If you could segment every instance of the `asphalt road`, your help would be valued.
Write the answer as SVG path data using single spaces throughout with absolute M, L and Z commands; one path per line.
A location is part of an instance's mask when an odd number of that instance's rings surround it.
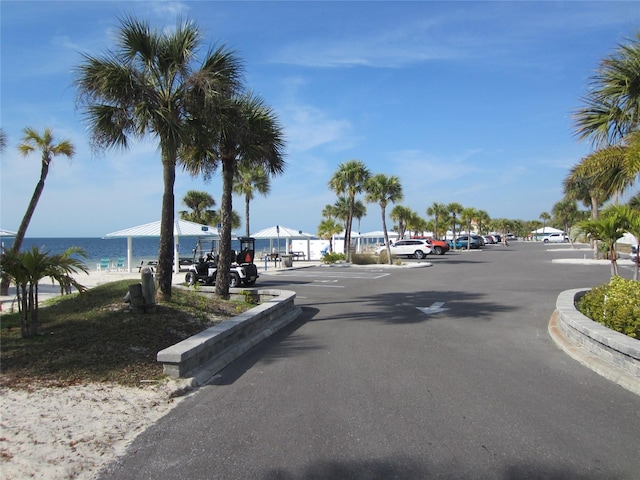
M 513 241 L 509 247 L 491 246 L 483 250 L 427 258 L 434 265 L 428 268 L 320 267 L 260 277 L 260 285 L 297 291 L 296 303 L 303 307 L 303 317 L 226 368 L 210 386 L 202 387 L 134 441 L 126 457 L 108 467 L 101 479 L 255 479 L 260 480 L 319 479 L 640 479 L 640 398 L 574 361 L 556 347 L 546 331 L 559 291 L 597 285 L 608 281 L 609 267 L 551 263 L 552 258 L 582 257 L 586 251 L 571 252 L 566 248 L 552 252 L 544 245 Z M 631 278 L 631 268 L 622 268 L 622 275 Z

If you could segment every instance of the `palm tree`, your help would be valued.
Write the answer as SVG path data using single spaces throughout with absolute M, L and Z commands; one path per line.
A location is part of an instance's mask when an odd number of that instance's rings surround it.
M 59 155 L 63 155 L 69 158 L 73 157 L 75 153 L 75 148 L 69 139 L 63 140 L 56 144 L 51 129 L 46 127 L 42 135 L 32 128 L 29 127 L 24 129 L 24 136 L 21 143 L 18 147 L 19 152 L 25 157 L 36 150 L 41 152 L 41 171 L 39 180 L 35 188 L 30 201 L 11 248 L 15 251 L 19 251 L 25 236 L 28 227 L 44 187 L 51 163 L 54 157 Z
M 182 201 L 191 211 L 180 211 L 180 217 L 185 220 L 205 225 L 212 225 L 215 221 L 217 214 L 215 210 L 209 208 L 215 206 L 215 201 L 209 193 L 201 191 L 189 190 L 186 193 Z
M 191 149 L 185 161 L 185 168 L 193 175 L 202 174 L 205 179 L 210 179 L 213 172 L 221 165 L 222 171 L 222 184 L 220 250 L 215 295 L 222 298 L 228 297 L 230 268 L 232 262 L 231 247 L 233 183 L 239 164 L 251 168 L 261 168 L 270 176 L 280 175 L 286 167 L 283 156 L 284 142 L 282 130 L 276 115 L 261 97 L 249 93 L 231 98 L 221 111 L 222 122 L 212 122 L 207 133 L 209 144 L 206 148 Z
M 484 210 L 477 210 L 476 213 L 476 218 L 478 230 L 478 233 L 482 235 L 485 230 L 491 219 L 488 213 Z
M 361 192 L 366 181 L 371 175 L 369 170 L 364 163 L 358 160 L 351 160 L 339 165 L 329 182 L 329 188 L 337 194 L 345 194 L 349 200 L 349 210 L 346 224 L 345 233 L 344 252 L 346 257 L 346 261 L 350 262 L 350 251 L 352 222 L 354 215 L 355 198 L 357 194 Z
M 460 203 L 452 202 L 447 205 L 447 209 L 451 217 L 450 217 L 452 224 L 453 242 L 455 246 L 456 239 L 456 227 L 457 223 L 456 222 L 457 218 L 461 213 L 464 207 Z
M 390 219 L 397 223 L 395 229 L 398 234 L 398 239 L 403 239 L 407 228 L 407 224 L 415 213 L 410 208 L 400 205 L 396 205 L 390 213 Z
M 611 264 L 611 277 L 618 275 L 617 256 L 615 249 L 615 243 L 624 235 L 627 222 L 625 218 L 621 216 L 615 206 L 604 211 L 601 217 L 597 219 L 591 219 L 583 221 L 578 224 L 581 229 L 595 239 L 604 243 L 609 253 L 609 257 Z
M 365 182 L 366 200 L 372 203 L 379 203 L 381 211 L 384 239 L 387 250 L 388 263 L 392 264 L 386 220 L 386 208 L 389 203 L 395 203 L 403 199 L 402 187 L 399 178 L 395 176 L 388 177 L 383 174 L 378 174 L 371 177 Z
M 471 233 L 472 222 L 476 220 L 477 214 L 477 210 L 471 207 L 467 207 L 462 209 L 461 216 L 461 221 L 465 222 L 467 227 L 467 233 L 469 237 L 469 241 L 467 243 L 467 250 L 471 249 L 471 240 L 472 231 Z
M 576 203 L 576 201 L 565 197 L 564 199 L 556 203 L 552 208 L 552 212 L 556 221 L 563 225 L 563 229 L 567 234 L 572 247 L 573 247 L 573 238 L 569 235 L 572 225 L 578 220 L 580 215 Z
M 240 163 L 238 167 L 234 181 L 233 191 L 237 194 L 244 196 L 245 202 L 245 233 L 248 238 L 250 235 L 250 202 L 254 197 L 254 191 L 264 196 L 268 195 L 270 191 L 270 182 L 268 172 L 261 166 L 257 166 L 247 165 Z
M 436 239 L 440 238 L 439 234 L 439 230 L 440 220 L 448 216 L 449 212 L 447 205 L 440 203 L 434 202 L 431 207 L 428 207 L 426 213 L 430 216 L 434 216 L 434 236 Z
M 76 72 L 76 82 L 79 92 L 79 103 L 88 121 L 93 143 L 100 149 L 120 147 L 127 148 L 132 138 L 152 136 L 158 140 L 163 172 L 163 191 L 157 277 L 159 300 L 170 298 L 172 280 L 175 169 L 183 148 L 207 137 L 201 126 L 204 121 L 213 122 L 221 102 L 229 97 L 241 87 L 241 68 L 234 54 L 222 48 L 208 51 L 201 64 L 196 65 L 196 53 L 202 44 L 200 30 L 191 22 L 180 23 L 174 30 L 154 30 L 146 23 L 127 16 L 122 21 L 116 37 L 116 49 L 100 57 L 86 55 Z
M 333 253 L 333 237 L 338 234 L 342 231 L 342 226 L 338 223 L 332 218 L 326 218 L 321 221 L 318 227 L 317 236 L 322 239 L 329 240 L 329 251 Z
M 640 192 L 630 198 L 627 204 L 630 208 L 637 210 L 640 210 Z
M 543 222 L 543 234 L 545 233 L 546 225 L 549 220 L 551 220 L 552 217 L 551 216 L 548 212 L 542 212 L 539 217 Z
M 640 32 L 636 32 L 635 38 L 629 39 L 627 44 L 619 46 L 611 56 L 603 60 L 596 72 L 591 78 L 589 93 L 583 100 L 586 105 L 575 113 L 574 120 L 577 135 L 580 140 L 591 139 L 596 146 L 614 145 L 619 143 L 630 133 L 637 130 L 640 120 Z
M 358 220 L 358 226 L 357 231 L 360 232 L 360 223 L 362 218 L 366 216 L 367 210 L 365 203 L 358 199 L 354 203 L 353 214 L 352 218 Z
M 14 240 L 11 248 L 14 252 L 18 252 L 21 247 L 29 225 L 45 185 L 45 181 L 48 175 L 52 160 L 56 156 L 62 155 L 72 159 L 75 153 L 75 149 L 70 140 L 66 139 L 56 143 L 53 136 L 51 129 L 45 128 L 44 133 L 40 134 L 33 128 L 28 127 L 23 130 L 24 134 L 22 142 L 18 147 L 19 152 L 25 157 L 36 150 L 41 152 L 41 171 L 39 180 L 37 183 Z M 8 294 L 9 281 L 5 274 L 0 281 L 0 293 L 4 295 Z
M 41 251 L 35 246 L 30 250 L 23 252 L 12 249 L 4 253 L 0 258 L 0 263 L 2 270 L 16 285 L 16 289 L 18 293 L 21 328 L 21 334 L 23 338 L 37 335 L 39 328 L 38 303 L 38 286 L 41 280 L 47 277 L 63 286 L 72 286 L 82 292 L 87 289 L 77 282 L 71 275 L 81 272 L 88 273 L 88 269 L 84 263 L 72 255 L 78 255 L 86 258 L 86 253 L 77 247 L 73 247 L 58 255 L 49 255 L 49 251 Z

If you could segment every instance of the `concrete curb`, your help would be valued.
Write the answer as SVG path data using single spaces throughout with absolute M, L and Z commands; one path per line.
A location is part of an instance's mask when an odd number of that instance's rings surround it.
M 574 359 L 592 370 L 635 394 L 640 395 L 640 341 L 611 330 L 581 314 L 574 306 L 575 297 L 588 289 L 575 289 L 562 292 L 558 297 L 555 310 L 550 319 L 548 330 L 551 337 L 558 346 L 562 350 Z
M 252 290 L 261 295 L 271 297 L 252 309 L 217 325 L 159 352 L 157 358 L 164 366 L 165 372 L 173 376 L 176 387 L 172 396 L 181 395 L 210 381 L 220 371 L 250 349 L 289 324 L 301 315 L 302 309 L 294 305 L 295 292 L 258 289 Z

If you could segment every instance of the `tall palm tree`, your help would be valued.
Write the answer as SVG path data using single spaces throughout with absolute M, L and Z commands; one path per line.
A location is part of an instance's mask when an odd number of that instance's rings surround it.
M 71 158 L 75 155 L 75 149 L 70 140 L 66 139 L 56 143 L 53 136 L 52 130 L 47 127 L 41 135 L 34 128 L 28 127 L 23 130 L 24 134 L 22 142 L 18 147 L 19 152 L 25 157 L 35 151 L 41 152 L 41 173 L 14 240 L 11 249 L 15 252 L 20 251 L 27 230 L 45 185 L 45 181 L 48 175 L 51 164 L 54 157 L 61 155 Z M 3 274 L 0 280 L 0 294 L 7 295 L 10 283 L 8 277 Z
M 367 179 L 371 176 L 370 171 L 362 161 L 354 159 L 340 164 L 328 183 L 331 190 L 338 194 L 345 194 L 349 200 L 349 211 L 346 224 L 345 233 L 344 252 L 346 257 L 346 261 L 350 262 L 350 250 L 352 222 L 354 215 L 355 198 L 357 194 L 361 192 Z
M 212 122 L 222 101 L 228 98 L 241 87 L 241 67 L 235 55 L 223 48 L 208 51 L 200 64 L 196 63 L 196 54 L 202 43 L 202 36 L 197 26 L 189 21 L 178 24 L 175 29 L 157 31 L 144 22 L 126 16 L 122 21 L 117 34 L 115 48 L 102 56 L 85 55 L 76 72 L 76 83 L 79 93 L 79 102 L 88 122 L 93 142 L 99 149 L 116 148 L 127 148 L 132 139 L 150 136 L 157 138 L 161 155 L 164 188 L 161 211 L 161 226 L 157 272 L 159 300 L 171 297 L 173 258 L 174 190 L 176 165 L 184 147 L 207 136 L 194 134 L 200 130 L 204 121 Z
M 399 178 L 395 176 L 387 176 L 383 174 L 376 174 L 368 179 L 365 183 L 364 187 L 366 192 L 366 201 L 373 203 L 378 203 L 381 209 L 382 223 L 384 239 L 387 250 L 388 263 L 392 264 L 386 220 L 386 208 L 389 203 L 395 203 L 403 199 L 402 187 Z
M 390 213 L 390 219 L 397 223 L 395 229 L 398 234 L 398 239 L 403 239 L 407 228 L 407 225 L 415 214 L 415 212 L 409 208 L 401 205 L 396 205 Z
M 568 236 L 572 247 L 573 247 L 573 239 L 570 234 L 571 226 L 578 220 L 580 215 L 576 203 L 576 201 L 565 197 L 564 199 L 556 203 L 552 208 L 553 215 L 556 221 L 562 224 L 564 230 Z
M 245 233 L 248 238 L 250 235 L 250 201 L 254 199 L 254 191 L 264 196 L 268 195 L 270 191 L 270 181 L 268 173 L 261 165 L 257 166 L 247 165 L 240 163 L 238 167 L 234 181 L 233 191 L 237 194 L 244 196 L 245 204 Z
M 439 231 L 440 220 L 447 217 L 449 213 L 447 205 L 440 203 L 434 202 L 431 207 L 428 207 L 426 211 L 427 215 L 434 217 L 434 236 L 436 239 L 440 238 Z
M 244 165 L 250 168 L 261 168 L 269 175 L 273 176 L 281 174 L 286 166 L 283 153 L 284 141 L 282 130 L 276 115 L 263 99 L 250 93 L 234 96 L 221 110 L 221 122 L 212 122 L 206 135 L 210 144 L 205 149 L 195 148 L 190 150 L 185 161 L 185 167 L 192 175 L 203 175 L 207 180 L 220 165 L 222 170 L 222 183 L 220 249 L 215 295 L 222 298 L 228 297 L 230 268 L 232 262 L 231 247 L 233 182 L 239 165 Z
M 58 143 L 55 142 L 51 129 L 46 128 L 41 136 L 34 128 L 26 127 L 24 131 L 22 142 L 18 147 L 19 152 L 25 157 L 35 151 L 41 152 L 41 173 L 24 216 L 15 237 L 12 247 L 13 251 L 19 251 L 25 236 L 28 227 L 45 185 L 45 181 L 48 175 L 52 160 L 56 156 L 62 155 L 72 159 L 75 153 L 75 148 L 69 139 L 62 140 Z
M 455 246 L 456 236 L 456 231 L 457 219 L 463 210 L 463 206 L 460 203 L 454 202 L 447 204 L 447 210 L 450 215 L 453 237 L 453 241 Z
M 640 124 L 640 32 L 636 32 L 635 37 L 628 40 L 626 44 L 620 45 L 612 55 L 604 59 L 595 73 L 590 79 L 590 87 L 588 95 L 582 99 L 586 105 L 575 113 L 574 120 L 577 135 L 580 140 L 591 139 L 595 145 L 600 146 L 614 145 L 619 143 L 630 133 L 636 130 Z
M 214 224 L 217 214 L 211 207 L 215 206 L 215 200 L 209 193 L 201 191 L 189 190 L 186 193 L 182 201 L 191 211 L 180 211 L 180 217 L 184 220 L 186 220 L 201 224 L 208 225 Z
M 491 219 L 488 213 L 484 210 L 477 210 L 476 213 L 476 218 L 478 230 L 478 233 L 482 235 L 489 223 Z
M 467 229 L 467 233 L 470 238 L 472 234 L 471 230 L 473 221 L 476 221 L 477 215 L 477 210 L 471 207 L 467 207 L 462 209 L 461 216 L 461 222 L 465 222 Z M 467 250 L 470 250 L 471 246 L 471 241 L 469 240 L 467 243 Z

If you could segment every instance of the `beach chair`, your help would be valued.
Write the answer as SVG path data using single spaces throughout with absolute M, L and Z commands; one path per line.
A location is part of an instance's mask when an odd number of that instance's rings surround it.
M 116 270 L 119 271 L 124 271 L 125 269 L 125 261 L 124 257 L 120 257 L 118 258 L 117 259 L 116 266 Z
M 97 270 L 100 271 L 110 271 L 110 265 L 111 263 L 109 258 L 102 258 L 97 266 Z

